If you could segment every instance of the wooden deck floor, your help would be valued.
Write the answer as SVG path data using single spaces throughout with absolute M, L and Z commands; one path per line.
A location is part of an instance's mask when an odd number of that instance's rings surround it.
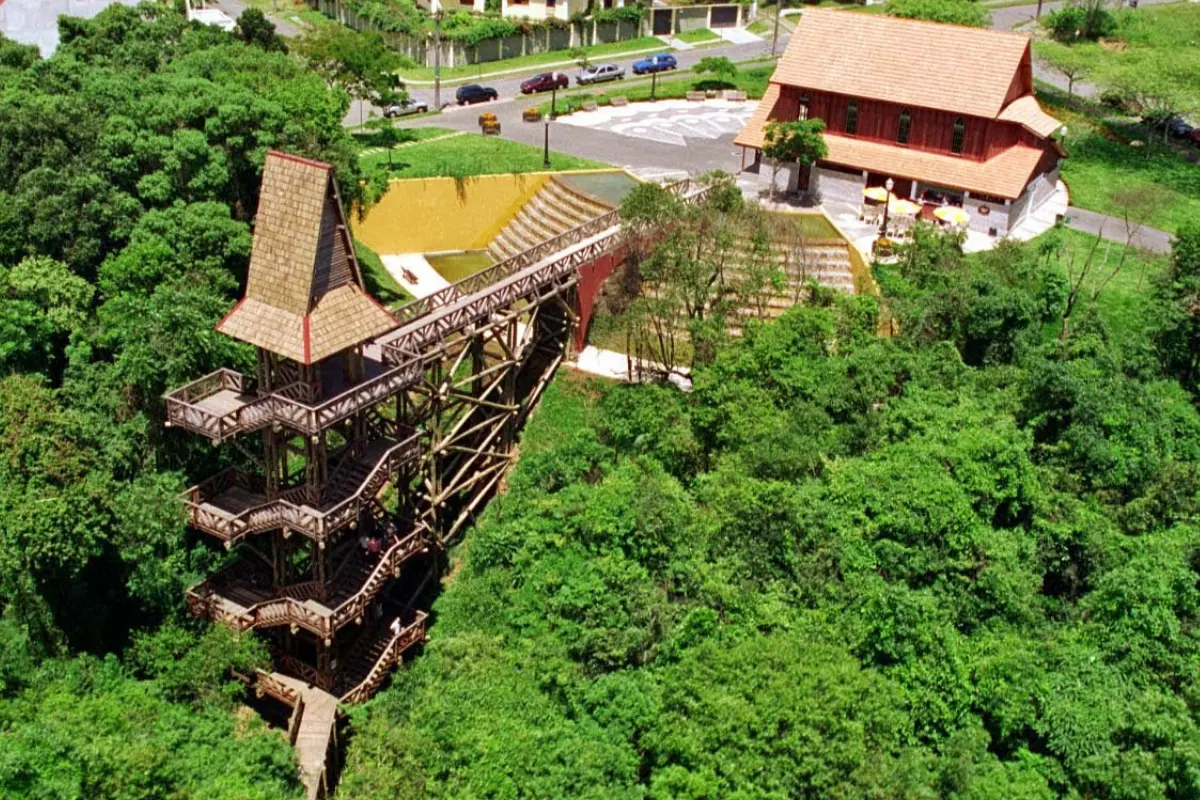
M 334 740 L 337 711 L 337 701 L 334 696 L 320 689 L 280 673 L 273 673 L 272 677 L 297 692 L 304 704 L 295 745 L 301 779 L 306 789 L 308 800 L 314 800 L 326 796 L 325 781 L 328 755 Z

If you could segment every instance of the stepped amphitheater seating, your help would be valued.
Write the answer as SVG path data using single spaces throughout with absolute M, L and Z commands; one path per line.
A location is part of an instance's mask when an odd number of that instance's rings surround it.
M 488 253 L 498 262 L 517 254 L 543 241 L 554 237 L 593 218 L 611 211 L 611 207 L 584 195 L 552 177 L 505 225 L 488 245 Z
M 808 295 L 807 283 L 814 280 L 820 286 L 851 294 L 855 294 L 855 284 L 850 262 L 849 243 L 837 240 L 811 240 L 800 248 L 781 243 L 772 245 L 773 255 L 785 275 L 783 286 L 767 303 L 766 313 L 772 320 L 794 305 L 797 297 L 803 299 Z M 727 277 L 734 282 L 743 279 L 745 262 L 748 257 L 749 245 L 747 240 L 737 252 L 728 268 Z M 755 312 L 751 309 L 741 309 L 742 316 L 749 316 Z M 791 266 L 786 266 L 791 258 Z

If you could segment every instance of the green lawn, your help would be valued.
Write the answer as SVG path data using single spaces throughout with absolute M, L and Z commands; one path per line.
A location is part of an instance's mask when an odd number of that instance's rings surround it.
M 466 65 L 441 69 L 441 77 L 444 84 L 473 82 L 485 78 L 490 73 L 548 66 L 558 64 L 562 70 L 576 66 L 569 50 L 555 50 L 520 57 L 472 65 Z M 637 39 L 598 45 L 583 48 L 591 62 L 601 61 L 637 51 L 655 49 L 666 50 L 670 49 L 663 40 L 655 37 L 643 37 Z M 432 81 L 434 76 L 432 67 L 413 67 L 402 70 L 401 79 L 407 81 Z
M 388 307 L 397 307 L 411 300 L 412 296 L 405 291 L 386 270 L 377 254 L 370 248 L 355 239 L 355 251 L 366 288 L 371 295 Z
M 1129 131 L 1119 132 L 1115 124 L 1104 121 L 1103 116 L 1108 110 L 1097 106 L 1067 105 L 1061 93 L 1046 89 L 1039 92 L 1039 97 L 1047 111 L 1065 123 L 1068 129 L 1065 145 L 1068 154 L 1061 175 L 1070 188 L 1071 205 L 1108 214 L 1120 214 L 1114 203 L 1114 194 L 1121 189 L 1144 184 L 1156 184 L 1163 189 L 1164 200 L 1148 221 L 1149 225 L 1170 232 L 1177 231 L 1186 220 L 1200 218 L 1200 167 L 1183 157 L 1180 150 L 1162 145 L 1161 138 L 1133 130 L 1146 145 L 1135 147 L 1129 144 Z
M 746 30 L 757 35 L 764 36 L 762 35 L 770 34 L 773 30 L 773 24 L 761 18 L 754 21 L 746 27 Z
M 700 28 L 694 30 L 684 31 L 676 34 L 675 38 L 689 44 L 696 44 L 720 40 L 720 36 L 708 28 Z
M 708 89 L 736 88 L 746 92 L 749 98 L 760 98 L 765 91 L 770 76 L 774 70 L 774 64 L 741 69 L 731 85 L 714 80 L 709 76 L 693 76 L 657 81 L 656 94 L 657 99 L 684 98 L 688 91 L 702 91 Z M 632 101 L 650 100 L 651 84 L 650 79 L 643 79 L 635 83 L 630 83 L 593 94 L 580 92 L 558 97 L 557 110 L 560 115 L 579 110 L 587 100 L 594 100 L 599 105 L 610 105 L 612 96 L 622 96 Z M 549 113 L 550 105 L 548 101 L 537 106 L 543 114 Z
M 1120 270 L 1103 289 L 1096 301 L 1096 307 L 1100 312 L 1108 329 L 1116 336 L 1141 331 L 1150 321 L 1148 314 L 1148 302 L 1154 279 L 1164 271 L 1168 264 L 1168 257 L 1131 249 Z M 1093 260 L 1094 265 L 1085 284 L 1085 294 L 1108 278 L 1120 263 L 1123 247 L 1117 242 L 1102 241 L 1095 249 Z M 1065 252 L 1074 255 L 1076 265 L 1082 265 L 1096 242 L 1096 237 L 1080 232 L 1063 230 Z M 1078 310 L 1072 314 L 1073 325 L 1078 325 L 1089 305 L 1086 295 Z M 1060 258 L 1059 266 L 1065 278 L 1067 274 L 1066 262 Z M 1053 330 L 1047 330 L 1047 336 L 1058 336 L 1058 326 L 1051 326 Z
M 474 175 L 533 172 L 543 170 L 543 149 L 494 137 L 486 137 L 474 132 L 455 137 L 397 148 L 392 153 L 392 176 L 397 178 L 442 177 L 466 178 Z M 609 165 L 551 151 L 551 170 L 560 171 L 609 168 Z M 387 153 L 374 153 L 361 158 L 360 163 L 365 170 L 387 166 Z M 441 134 L 454 132 L 439 128 L 421 128 L 425 131 L 436 131 Z M 425 134 L 430 138 L 438 134 Z

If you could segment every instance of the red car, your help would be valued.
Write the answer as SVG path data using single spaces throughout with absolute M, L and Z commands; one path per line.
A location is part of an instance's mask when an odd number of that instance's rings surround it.
M 568 76 L 560 72 L 548 72 L 533 76 L 520 84 L 520 90 L 522 94 L 527 94 L 567 88 L 569 84 Z

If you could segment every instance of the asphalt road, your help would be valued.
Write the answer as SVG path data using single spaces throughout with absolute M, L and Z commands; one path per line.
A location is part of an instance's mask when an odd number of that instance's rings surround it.
M 704 57 L 725 56 L 736 62 L 752 60 L 770 55 L 770 39 L 751 43 L 720 46 L 713 46 L 673 52 L 681 69 L 691 68 Z M 495 88 L 499 94 L 499 100 L 487 105 L 495 105 L 522 99 L 528 104 L 539 104 L 545 100 L 549 100 L 550 94 L 527 96 L 520 94 L 519 84 L 530 76 L 552 70 L 546 66 L 512 75 L 476 81 L 487 87 Z M 377 108 L 368 104 L 364 111 L 358 101 L 353 101 L 345 121 L 349 125 L 356 125 L 372 112 L 379 113 Z M 409 94 L 414 98 L 428 103 L 431 109 L 435 107 L 433 87 L 422 86 L 409 86 Z M 626 82 L 633 80 L 632 63 L 651 54 L 643 54 L 637 56 L 613 60 L 626 70 Z M 441 91 L 441 102 L 443 106 L 454 103 L 455 88 L 463 82 L 460 78 L 454 86 L 443 87 Z M 562 92 L 575 90 L 578 67 L 572 65 L 552 68 L 567 74 L 571 80 L 571 88 Z M 781 35 L 778 46 L 778 52 L 782 53 L 787 38 Z M 660 79 L 669 79 L 670 73 L 661 73 Z M 621 82 L 606 85 L 601 83 L 600 88 L 608 88 Z M 595 63 L 609 63 L 599 60 Z

